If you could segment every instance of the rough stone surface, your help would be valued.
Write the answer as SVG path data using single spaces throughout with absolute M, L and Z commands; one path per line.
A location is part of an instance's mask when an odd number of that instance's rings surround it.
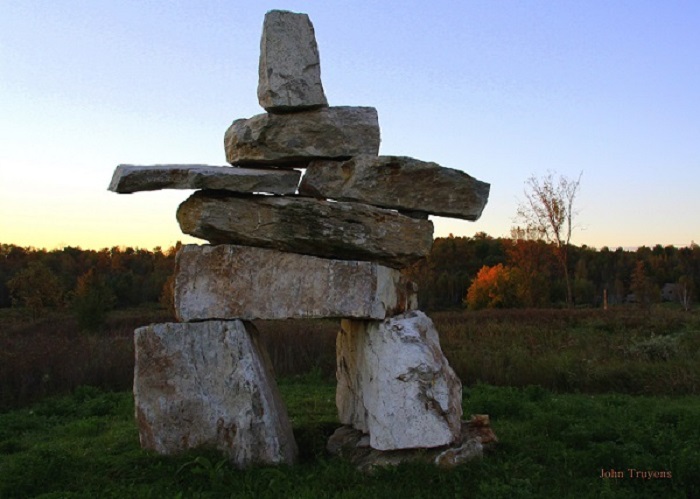
M 337 340 L 337 380 L 336 400 L 340 422 L 369 434 L 370 446 L 378 450 L 437 447 L 450 444 L 460 437 L 461 401 L 461 384 L 441 350 L 437 332 L 432 322 L 423 312 L 413 311 L 382 321 L 343 320 Z
M 225 134 L 224 141 L 227 161 L 232 164 L 273 164 L 279 166 L 304 166 L 312 159 L 346 159 L 359 154 L 377 155 L 380 143 L 380 133 L 376 108 L 369 107 L 328 107 L 316 110 L 289 114 L 261 114 L 248 119 L 241 119 L 234 121 Z
M 176 313 L 179 320 L 190 321 L 216 318 L 269 319 L 337 317 L 372 318 L 379 319 L 416 308 L 417 303 L 414 284 L 403 277 L 399 271 L 368 262 L 332 260 L 258 248 L 228 245 L 207 246 L 185 245 L 180 249 L 176 261 L 174 296 Z
M 239 196 L 209 191 L 196 192 L 178 207 L 177 219 L 183 232 L 216 244 L 236 244 L 277 249 L 283 251 L 338 259 L 374 261 L 395 268 L 405 267 L 428 254 L 432 246 L 433 225 L 430 221 L 410 218 L 393 211 L 355 203 L 339 203 L 299 197 Z
M 299 194 L 345 201 L 361 202 L 383 207 L 475 221 L 480 217 L 489 196 L 490 185 L 480 181 L 461 171 L 444 167 L 432 162 L 426 162 L 407 157 L 362 155 L 343 162 L 333 161 L 315 161 L 309 164 L 299 189 Z
M 432 463 L 439 467 L 449 469 L 477 458 L 481 458 L 485 452 L 493 450 L 498 440 L 489 425 L 489 419 L 487 415 L 475 415 L 468 421 L 461 421 L 461 435 L 453 444 L 429 449 L 407 449 L 387 451 L 376 450 L 370 447 L 368 436 L 360 431 L 349 426 L 343 426 L 337 429 L 328 441 L 327 448 L 330 454 L 337 455 L 350 462 L 363 472 L 371 472 L 380 467 L 395 466 L 405 462 L 413 462 Z
M 238 321 L 211 321 L 198 323 L 177 323 L 155 324 L 137 329 L 135 333 L 135 362 L 134 385 L 135 409 L 142 447 L 164 454 L 175 454 L 194 448 L 215 448 L 221 451 L 237 466 L 243 467 L 255 463 L 292 463 L 296 460 L 297 450 L 287 413 L 276 386 L 270 362 L 258 341 L 254 326 Z
M 167 189 L 205 189 L 224 190 L 242 193 L 263 192 L 282 195 L 295 193 L 298 185 L 301 172 L 293 170 L 237 168 L 229 166 L 189 165 L 156 165 L 150 166 L 120 165 L 116 168 L 108 190 L 119 193 L 129 193 Z
M 319 55 L 313 26 L 308 15 L 286 11 L 274 10 L 266 14 L 263 26 L 260 49 L 258 97 L 261 106 L 269 112 L 288 112 L 320 107 L 328 105 L 322 86 Z

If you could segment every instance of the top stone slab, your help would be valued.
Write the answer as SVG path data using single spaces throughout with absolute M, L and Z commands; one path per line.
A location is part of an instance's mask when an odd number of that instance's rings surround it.
M 312 23 L 306 14 L 277 10 L 273 10 L 266 14 L 263 26 L 259 67 L 259 83 L 257 92 L 260 105 L 267 111 L 273 113 L 283 113 L 323 107 L 328 105 L 321 82 L 319 54 Z

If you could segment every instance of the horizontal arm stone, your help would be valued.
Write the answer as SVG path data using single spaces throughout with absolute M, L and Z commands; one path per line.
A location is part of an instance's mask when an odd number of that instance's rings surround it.
M 242 193 L 266 192 L 272 194 L 295 194 L 301 173 L 295 170 L 288 170 L 239 168 L 228 166 L 190 165 L 162 165 L 142 166 L 122 164 L 116 167 L 108 190 L 118 193 L 129 193 L 167 189 L 204 189 L 225 190 Z
M 382 207 L 469 220 L 478 220 L 489 197 L 490 186 L 459 170 L 446 168 L 432 162 L 427 162 L 407 157 L 360 155 L 343 162 L 333 161 L 313 161 L 308 166 L 299 188 L 299 194 L 345 201 L 360 202 Z

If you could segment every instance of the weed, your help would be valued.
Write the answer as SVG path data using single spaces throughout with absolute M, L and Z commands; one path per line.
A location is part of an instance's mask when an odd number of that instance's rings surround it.
M 644 360 L 655 361 L 667 361 L 677 356 L 679 349 L 679 345 L 681 337 L 678 335 L 660 335 L 658 336 L 653 334 L 647 339 L 635 341 L 628 350 L 631 355 L 638 357 Z

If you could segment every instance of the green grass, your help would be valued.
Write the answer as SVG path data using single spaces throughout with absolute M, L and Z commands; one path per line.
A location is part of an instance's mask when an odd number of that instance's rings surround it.
M 195 453 L 169 458 L 140 450 L 130 392 L 109 393 L 90 388 L 77 389 L 72 396 L 48 399 L 25 409 L 0 414 L 0 497 L 87 498 L 122 497 L 340 497 L 344 498 L 399 497 L 482 497 L 487 498 L 550 497 L 565 498 L 700 497 L 700 400 L 696 397 L 661 397 L 610 395 L 557 394 L 539 387 L 514 388 L 477 385 L 464 391 L 465 413 L 489 413 L 500 442 L 494 452 L 483 459 L 445 472 L 426 465 L 404 465 L 367 476 L 324 452 L 325 441 L 337 425 L 334 403 L 334 385 L 316 373 L 303 377 L 283 379 L 279 385 L 287 404 L 301 453 L 299 465 L 292 467 L 263 467 L 242 471 L 233 469 L 215 453 Z M 671 472 L 672 479 L 600 478 L 601 470 L 617 469 L 627 474 L 627 468 Z

